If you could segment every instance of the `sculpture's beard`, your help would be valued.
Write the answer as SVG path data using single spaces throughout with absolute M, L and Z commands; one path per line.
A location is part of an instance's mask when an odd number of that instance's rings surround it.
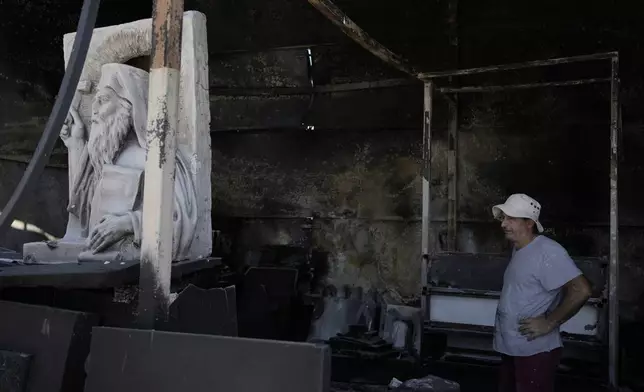
M 92 166 L 100 178 L 102 171 L 103 164 L 113 164 L 115 159 L 125 143 L 127 135 L 132 127 L 131 115 L 129 107 L 119 106 L 115 114 L 107 118 L 98 118 L 93 120 L 87 143 L 88 153 Z

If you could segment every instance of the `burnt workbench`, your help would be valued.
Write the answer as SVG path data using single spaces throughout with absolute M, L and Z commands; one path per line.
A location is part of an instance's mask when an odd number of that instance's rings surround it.
M 28 264 L 28 265 L 5 261 L 0 264 L 0 290 L 13 287 L 52 287 L 62 289 L 101 289 L 118 287 L 135 283 L 138 279 L 140 266 L 138 261 L 108 262 L 91 262 L 56 264 Z M 176 280 L 195 273 L 220 266 L 221 258 L 203 258 L 201 259 L 177 262 L 172 264 L 172 279 Z

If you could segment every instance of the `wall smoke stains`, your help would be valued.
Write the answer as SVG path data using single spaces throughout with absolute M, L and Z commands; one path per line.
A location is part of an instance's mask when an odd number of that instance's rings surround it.
M 422 86 L 368 91 L 310 96 L 269 97 L 211 96 L 212 130 L 239 128 L 241 132 L 213 132 L 213 216 L 215 229 L 227 230 L 235 237 L 240 261 L 246 249 L 256 249 L 266 244 L 301 244 L 303 218 L 319 212 L 314 228 L 316 246 L 330 252 L 330 283 L 392 288 L 404 295 L 417 294 L 420 239 L 420 168 L 422 124 Z M 547 89 L 495 94 L 475 94 L 462 96 L 459 143 L 459 249 L 483 252 L 508 251 L 488 208 L 516 190 L 531 194 L 544 205 L 544 224 L 575 255 L 604 256 L 608 249 L 608 104 L 601 86 L 567 89 Z M 643 276 L 644 210 L 641 206 L 644 138 L 642 116 L 644 53 L 641 49 L 642 26 L 633 5 L 624 2 L 608 7 L 578 2 L 546 1 L 531 10 L 505 2 L 459 0 L 459 47 L 462 68 L 620 49 L 623 111 L 623 152 L 620 170 L 620 217 L 624 225 L 620 239 L 623 268 L 620 298 L 630 306 L 624 316 L 633 317 L 642 291 L 637 283 Z M 213 87 L 309 87 L 306 48 L 311 48 L 313 60 L 312 76 L 316 85 L 396 78 L 401 76 L 352 43 L 305 2 L 244 0 L 236 2 L 186 1 L 186 8 L 201 10 L 208 16 L 210 79 Z M 449 44 L 445 2 L 416 1 L 411 8 L 388 2 L 338 0 L 337 4 L 374 38 L 427 71 L 452 68 L 453 49 Z M 9 7 L 19 16 L 3 23 L 5 43 L 2 74 L 42 86 L 52 97 L 62 76 L 61 46 L 50 40 L 74 28 L 76 6 L 45 2 L 26 16 L 22 6 Z M 49 114 L 31 98 L 39 96 L 36 91 L 27 95 L 0 78 L 0 107 L 2 154 L 13 152 L 27 158 L 41 131 L 41 127 L 12 128 L 5 123 L 28 123 L 31 118 Z M 446 165 L 447 111 L 443 99 L 437 99 L 432 168 L 436 239 L 443 244 L 447 209 Z M 469 84 L 538 81 L 545 78 L 594 77 L 599 69 L 579 67 L 502 74 L 495 78 L 471 78 L 460 82 Z M 102 6 L 102 26 L 150 16 L 146 5 L 119 16 L 116 12 L 121 1 Z M 65 213 L 44 205 L 52 215 L 37 225 L 55 234 L 63 230 Z M 60 182 L 51 182 L 47 191 L 62 209 L 67 190 L 63 171 Z M 306 45 L 299 49 L 248 53 L 220 53 L 227 50 L 268 48 L 286 45 Z M 0 194 L 13 189 L 9 178 L 19 178 L 20 170 L 8 172 Z M 28 19 L 38 26 L 33 33 L 19 24 Z M 402 19 L 406 23 L 393 31 L 386 26 Z M 28 44 L 14 44 L 24 35 Z M 294 128 L 314 126 L 313 132 Z M 13 164 L 0 162 L 4 170 Z

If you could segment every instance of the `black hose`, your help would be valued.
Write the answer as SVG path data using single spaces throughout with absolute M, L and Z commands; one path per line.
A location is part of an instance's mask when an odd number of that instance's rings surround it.
M 25 193 L 31 190 L 34 184 L 39 178 L 48 160 L 70 108 L 71 103 L 75 93 L 85 61 L 99 8 L 100 0 L 84 0 L 80 16 L 70 59 L 51 113 L 46 124 L 45 129 L 32 158 L 20 182 L 14 191 L 10 199 L 0 213 L 0 238 L 6 232 L 14 218 L 19 203 L 25 201 Z

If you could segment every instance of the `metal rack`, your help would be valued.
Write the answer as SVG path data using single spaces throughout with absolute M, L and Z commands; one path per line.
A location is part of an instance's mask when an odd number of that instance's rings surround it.
M 435 253 L 431 221 L 432 215 L 430 206 L 431 198 L 431 177 L 432 115 L 435 92 L 456 94 L 465 93 L 479 93 L 550 87 L 561 87 L 603 83 L 610 83 L 610 173 L 609 177 L 610 197 L 610 244 L 608 290 L 608 361 L 609 365 L 608 377 L 611 387 L 618 388 L 618 335 L 619 319 L 618 308 L 619 258 L 618 246 L 619 234 L 618 199 L 618 158 L 621 128 L 619 92 L 619 56 L 617 52 L 608 52 L 586 55 L 466 69 L 431 73 L 424 73 L 417 75 L 424 83 L 423 157 L 422 212 L 422 307 L 426 320 L 430 315 L 428 297 L 430 293 L 428 273 Z M 558 65 L 590 61 L 610 61 L 611 69 L 609 77 L 551 82 L 489 86 L 436 87 L 434 83 L 435 79 L 449 79 L 454 77 Z M 451 117 L 449 126 L 448 161 L 448 249 L 454 247 L 457 230 L 456 177 L 457 158 L 455 144 L 457 129 L 455 103 L 449 99 Z

